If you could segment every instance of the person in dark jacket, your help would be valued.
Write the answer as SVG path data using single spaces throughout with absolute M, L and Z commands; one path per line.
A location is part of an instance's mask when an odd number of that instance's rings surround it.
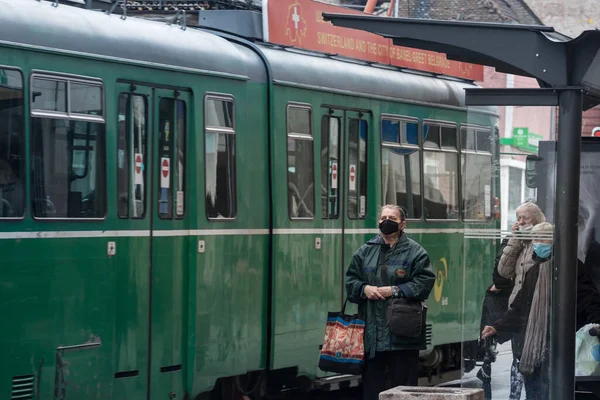
M 495 264 L 492 276 L 492 284 L 486 291 L 482 307 L 482 315 L 480 329 L 483 330 L 486 325 L 491 325 L 507 311 L 509 298 L 512 292 L 514 285 L 514 280 L 502 277 L 498 271 L 498 263 L 508 242 L 508 238 L 505 238 L 501 244 L 500 252 L 495 259 Z M 483 382 L 484 396 L 485 400 L 492 400 L 492 395 L 491 388 L 492 364 L 496 359 L 496 350 L 497 340 L 496 335 L 482 340 L 480 344 L 484 354 L 484 359 L 482 367 L 478 370 L 477 377 Z M 508 336 L 506 340 L 511 339 Z
M 534 226 L 534 264 L 527 272 L 521 289 L 517 294 L 509 310 L 491 325 L 484 327 L 482 334 L 482 339 L 501 333 L 523 334 L 524 340 L 514 351 L 520 358 L 519 368 L 524 377 L 526 396 L 527 400 L 546 400 L 548 396 L 548 358 L 549 316 L 551 300 L 552 252 L 552 240 L 548 238 L 547 234 L 552 233 L 553 227 L 548 222 Z M 600 323 L 600 295 L 593 282 L 586 272 L 582 262 L 578 259 L 577 272 L 577 330 L 589 323 Z
M 400 297 L 425 301 L 429 296 L 434 284 L 435 276 L 428 254 L 419 244 L 408 238 L 404 232 L 406 224 L 404 211 L 399 207 L 394 205 L 386 205 L 381 210 L 379 227 L 381 234 L 360 247 L 354 255 L 345 276 L 345 283 L 349 301 L 358 304 L 359 315 L 365 320 L 364 346 L 365 354 L 365 367 L 362 379 L 364 400 L 377 400 L 380 392 L 396 386 L 418 386 L 419 350 L 426 349 L 425 331 L 417 338 L 399 337 L 390 333 L 387 322 L 386 309 L 390 299 Z M 389 369 L 389 386 L 386 382 L 386 369 Z M 382 278 L 387 276 L 386 283 Z

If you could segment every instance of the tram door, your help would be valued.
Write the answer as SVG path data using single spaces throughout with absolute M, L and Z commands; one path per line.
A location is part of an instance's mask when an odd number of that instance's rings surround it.
M 371 116 L 370 112 L 364 112 L 333 108 L 322 108 L 320 157 L 321 163 L 321 198 L 322 218 L 326 220 L 325 227 L 335 230 L 335 251 L 326 253 L 336 257 L 326 265 L 334 266 L 331 272 L 335 287 L 339 285 L 339 294 L 336 298 L 335 306 L 342 304 L 345 298 L 344 275 L 353 254 L 364 243 L 367 232 L 365 222 L 367 203 L 366 199 L 367 187 L 367 140 Z
M 122 330 L 125 337 L 130 337 L 118 345 L 125 361 L 137 360 L 140 380 L 132 391 L 150 380 L 149 399 L 184 398 L 185 351 L 187 318 L 186 309 L 188 291 L 186 283 L 189 248 L 188 222 L 186 198 L 186 144 L 191 108 L 189 92 L 145 87 L 137 85 L 120 84 L 119 110 L 120 130 L 125 132 L 125 140 L 119 140 L 119 157 L 127 159 L 123 164 L 129 168 L 129 183 L 118 190 L 124 194 L 119 206 L 120 214 L 127 214 L 132 226 L 141 237 L 139 246 L 130 249 L 130 262 L 137 278 L 128 280 L 129 287 L 122 289 L 127 293 L 136 306 L 129 314 L 117 321 L 117 331 Z M 131 308 L 128 303 L 117 301 L 118 313 L 122 313 L 121 308 Z M 115 393 L 128 394 L 128 389 L 117 385 Z M 144 366 L 139 365 L 142 358 L 146 361 Z
M 187 279 L 189 255 L 189 236 L 185 234 L 189 226 L 186 220 L 186 147 L 187 131 L 191 121 L 189 117 L 191 108 L 189 93 L 171 90 L 157 90 L 154 94 L 154 142 L 156 146 L 154 152 L 154 206 L 152 233 L 151 327 L 151 360 L 150 364 L 151 386 L 151 399 L 184 398 L 183 382 L 184 378 L 185 353 L 187 317 Z
M 356 250 L 365 243 L 367 239 L 374 236 L 376 225 L 371 220 L 367 220 L 367 184 L 373 185 L 373 180 L 367 182 L 368 175 L 373 176 L 375 171 L 367 171 L 367 164 L 369 160 L 367 153 L 367 146 L 371 124 L 371 115 L 370 111 L 358 112 L 347 111 L 345 123 L 345 166 L 344 170 L 345 188 L 344 201 L 346 205 L 343 222 L 344 240 L 343 244 L 344 252 L 342 271 L 342 278 Z M 351 305 L 346 312 L 356 312 L 356 305 Z

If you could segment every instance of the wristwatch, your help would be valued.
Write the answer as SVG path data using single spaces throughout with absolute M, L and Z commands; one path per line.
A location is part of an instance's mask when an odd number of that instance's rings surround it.
M 390 287 L 392 288 L 392 297 L 394 298 L 398 298 L 399 296 L 399 288 L 396 286 L 394 286 Z

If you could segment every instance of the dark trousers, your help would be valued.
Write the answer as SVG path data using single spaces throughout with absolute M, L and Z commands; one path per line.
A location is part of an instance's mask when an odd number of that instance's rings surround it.
M 381 392 L 397 386 L 418 386 L 419 350 L 402 350 L 397 351 L 377 352 L 373 359 L 368 359 L 365 364 L 365 368 L 362 376 L 363 394 L 363 400 L 378 400 L 379 394 Z
M 548 362 L 544 362 L 541 367 L 537 369 L 530 375 L 524 375 L 524 382 L 526 393 L 526 400 L 547 400 L 549 396 Z

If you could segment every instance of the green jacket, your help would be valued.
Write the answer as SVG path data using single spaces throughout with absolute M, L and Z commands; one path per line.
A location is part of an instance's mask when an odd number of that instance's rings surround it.
M 425 333 L 416 338 L 399 337 L 391 334 L 387 326 L 386 311 L 389 300 L 370 300 L 362 296 L 365 285 L 378 286 L 385 286 L 381 279 L 381 273 L 378 267 L 380 254 L 382 258 L 382 264 L 387 265 L 387 271 L 390 285 L 398 286 L 405 298 L 413 298 L 423 301 L 427 299 L 433 287 L 436 278 L 427 253 L 421 246 L 403 233 L 396 244 L 391 248 L 379 237 L 373 238 L 357 250 L 353 257 L 345 276 L 345 283 L 349 301 L 357 304 L 360 317 L 365 320 L 365 353 L 369 358 L 373 358 L 376 352 L 397 350 L 426 349 Z

